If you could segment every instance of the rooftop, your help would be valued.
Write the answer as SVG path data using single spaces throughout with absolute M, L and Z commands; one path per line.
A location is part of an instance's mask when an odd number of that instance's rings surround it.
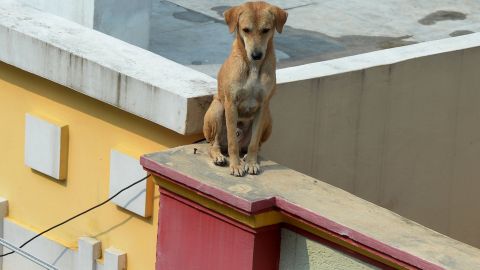
M 448 0 L 429 1 L 403 0 L 375 1 L 347 0 L 328 1 L 312 0 L 291 1 L 285 0 L 268 1 L 287 10 L 289 15 L 284 32 L 276 37 L 276 49 L 280 68 L 309 63 L 422 42 L 457 36 L 480 31 L 480 2 L 463 0 L 458 1 Z M 229 52 L 232 39 L 223 20 L 223 12 L 230 7 L 245 2 L 236 0 L 223 1 L 217 0 L 212 1 L 206 0 L 191 1 L 185 0 L 173 0 L 167 1 L 153 0 L 151 21 L 149 50 L 181 64 L 189 66 L 214 77 Z

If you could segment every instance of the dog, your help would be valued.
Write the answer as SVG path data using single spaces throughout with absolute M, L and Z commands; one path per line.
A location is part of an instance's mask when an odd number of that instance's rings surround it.
M 235 176 L 243 176 L 247 173 L 254 175 L 261 173 L 258 158 L 259 147 L 271 136 L 272 122 L 269 106 L 269 102 L 276 90 L 276 60 L 273 39 L 275 31 L 281 33 L 288 16 L 287 12 L 276 6 L 271 5 L 265 2 L 247 2 L 241 5 L 230 8 L 224 12 L 225 21 L 231 34 L 235 32 L 235 37 L 230 54 L 221 67 L 218 76 L 218 93 L 214 97 L 205 115 L 203 131 L 206 140 L 210 143 L 209 154 L 215 164 L 219 166 L 227 166 L 227 160 L 224 154 L 228 152 L 230 173 Z M 240 154 L 245 154 L 244 158 L 240 160 Z

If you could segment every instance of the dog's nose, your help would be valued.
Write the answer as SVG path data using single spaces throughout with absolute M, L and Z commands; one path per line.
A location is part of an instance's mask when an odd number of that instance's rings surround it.
M 251 55 L 252 59 L 255 60 L 260 60 L 262 58 L 263 54 L 262 52 L 258 52 L 254 51 Z

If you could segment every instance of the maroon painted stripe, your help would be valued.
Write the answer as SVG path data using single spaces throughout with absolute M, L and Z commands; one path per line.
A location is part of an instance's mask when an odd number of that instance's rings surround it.
M 238 209 L 249 215 L 256 214 L 270 210 L 275 207 L 275 198 L 270 198 L 252 202 L 220 189 L 206 185 L 195 179 L 186 175 L 182 174 L 175 170 L 151 160 L 142 156 L 140 160 L 141 165 L 147 170 L 162 177 L 167 178 L 176 184 L 180 184 L 194 190 L 212 197 L 233 208 Z
M 276 203 L 277 207 L 288 214 L 294 215 L 300 219 L 308 222 L 315 227 L 323 228 L 344 237 L 346 237 L 366 247 L 376 250 L 393 258 L 399 261 L 408 263 L 410 265 L 421 269 L 440 270 L 446 269 L 433 263 L 427 261 L 414 255 L 388 245 L 368 236 L 337 223 L 327 218 L 300 207 L 281 198 L 277 198 Z
M 387 255 L 397 260 L 422 269 L 441 270 L 446 269 L 442 267 L 411 254 L 383 243 L 368 236 L 337 223 L 331 220 L 278 197 L 269 198 L 251 202 L 220 189 L 208 186 L 193 178 L 183 174 L 173 169 L 158 163 L 142 156 L 140 162 L 145 169 L 161 177 L 167 178 L 177 184 L 180 184 L 201 194 L 220 202 L 249 215 L 254 215 L 276 208 L 284 212 L 307 222 L 316 227 L 330 231 L 341 236 L 347 237 L 360 244 Z

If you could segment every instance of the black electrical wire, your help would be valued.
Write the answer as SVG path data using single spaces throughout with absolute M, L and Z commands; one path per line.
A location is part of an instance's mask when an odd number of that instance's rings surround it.
M 22 244 L 19 248 L 22 248 L 29 243 L 40 236 L 58 227 L 63 225 L 68 222 L 74 219 L 95 209 L 105 204 L 110 201 L 124 191 L 143 181 L 147 179 L 150 175 L 148 175 L 137 181 L 122 189 L 112 196 L 103 202 L 92 207 L 70 218 L 47 229 L 42 232 L 37 234 Z M 11 254 L 15 253 L 15 250 L 4 254 L 1 254 L 0 257 L 4 257 Z

